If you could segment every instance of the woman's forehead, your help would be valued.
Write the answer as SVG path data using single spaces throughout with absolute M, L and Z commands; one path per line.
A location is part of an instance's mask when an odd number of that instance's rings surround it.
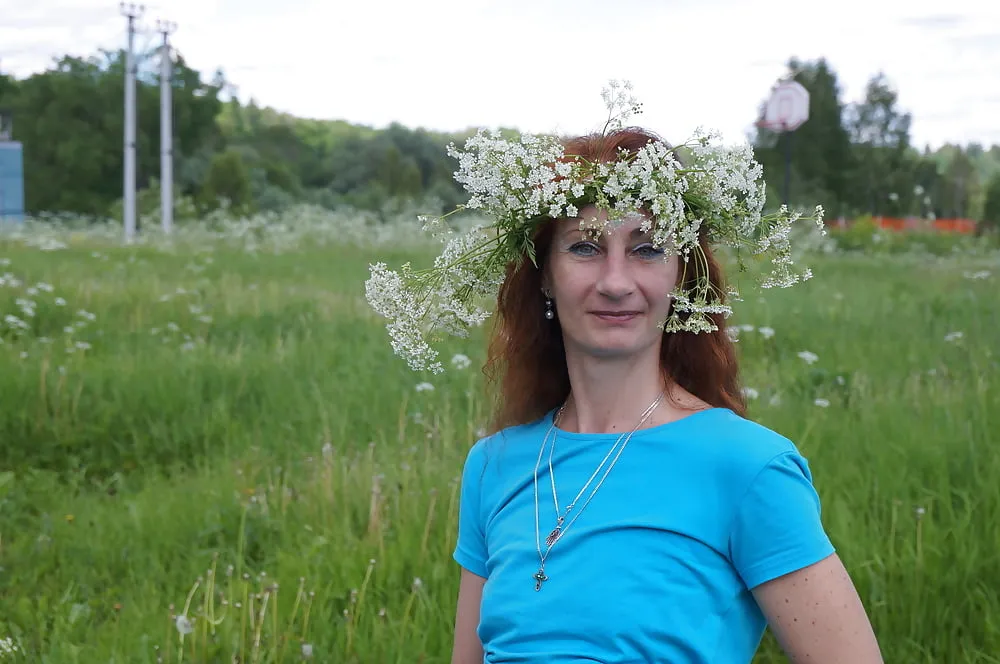
M 576 217 L 564 218 L 557 220 L 556 235 L 572 234 L 573 231 L 585 231 L 596 227 L 604 233 L 610 232 L 617 234 L 621 231 L 627 237 L 640 229 L 650 218 L 648 214 L 640 213 L 633 213 L 628 215 L 623 219 L 607 223 L 607 212 L 592 205 L 588 205 L 580 209 Z

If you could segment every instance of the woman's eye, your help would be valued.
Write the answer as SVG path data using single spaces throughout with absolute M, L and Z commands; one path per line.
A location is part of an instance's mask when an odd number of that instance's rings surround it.
M 598 248 L 591 243 L 585 242 L 578 242 L 570 247 L 569 251 L 575 254 L 583 256 L 593 256 L 598 252 Z
M 645 244 L 638 247 L 634 250 L 635 253 L 644 258 L 656 258 L 661 256 L 664 254 L 664 250 L 651 244 Z

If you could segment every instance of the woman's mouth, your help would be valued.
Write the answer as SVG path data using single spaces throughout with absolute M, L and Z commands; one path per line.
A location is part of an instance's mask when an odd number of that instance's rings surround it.
M 595 311 L 591 313 L 604 321 L 611 322 L 626 322 L 632 320 L 641 314 L 637 311 Z

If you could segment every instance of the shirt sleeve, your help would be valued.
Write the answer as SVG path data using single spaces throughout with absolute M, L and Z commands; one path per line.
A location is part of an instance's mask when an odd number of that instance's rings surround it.
M 834 553 L 835 549 L 822 525 L 820 500 L 812 482 L 812 476 L 806 459 L 796 452 L 785 452 L 771 459 L 752 481 L 736 510 L 730 534 L 730 555 L 734 565 L 747 587 L 751 589 L 765 582 L 815 563 Z
M 481 442 L 471 448 L 464 464 L 460 488 L 457 544 L 452 557 L 463 567 L 482 578 L 487 578 L 487 553 L 484 528 L 481 515 L 481 484 L 484 467 L 484 456 Z

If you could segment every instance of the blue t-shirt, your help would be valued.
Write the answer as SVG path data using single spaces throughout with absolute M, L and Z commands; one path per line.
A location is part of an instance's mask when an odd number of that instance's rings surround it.
M 741 664 L 751 661 L 767 624 L 749 589 L 826 558 L 835 551 L 820 520 L 820 505 L 807 462 L 790 440 L 725 408 L 712 408 L 669 423 L 636 432 L 594 498 L 549 553 L 545 565 L 546 580 L 538 592 L 533 576 L 539 568 L 535 529 L 534 470 L 543 437 L 552 422 L 554 410 L 536 422 L 509 428 L 478 441 L 468 453 L 462 477 L 458 538 L 454 559 L 463 567 L 485 579 L 478 632 L 484 648 L 484 663 L 530 662 L 554 664 L 668 662 L 672 664 Z M 583 434 L 558 430 L 553 463 L 560 509 L 564 511 L 617 440 L 620 434 Z M 539 537 L 544 553 L 546 536 L 556 524 L 546 448 L 538 473 Z M 569 516 L 576 516 L 603 472 L 603 468 Z

